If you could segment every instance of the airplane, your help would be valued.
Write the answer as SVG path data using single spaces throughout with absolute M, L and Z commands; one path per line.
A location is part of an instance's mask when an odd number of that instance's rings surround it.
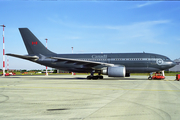
M 46 48 L 31 31 L 27 28 L 19 28 L 19 30 L 27 50 L 28 54 L 29 55 L 25 55 L 11 54 L 12 53 L 6 54 L 6 55 L 15 57 L 27 60 L 46 66 L 67 71 L 74 72 L 87 73 L 91 73 L 91 75 L 87 76 L 87 79 L 103 79 L 103 75 L 108 75 L 108 77 L 130 77 L 130 73 L 149 73 L 161 71 L 166 70 L 176 65 L 176 63 L 171 60 L 167 57 L 162 55 L 150 53 L 100 53 L 78 54 L 58 54 L 51 51 Z M 99 73 L 95 77 L 94 73 Z M 151 76 L 148 77 L 151 78 Z

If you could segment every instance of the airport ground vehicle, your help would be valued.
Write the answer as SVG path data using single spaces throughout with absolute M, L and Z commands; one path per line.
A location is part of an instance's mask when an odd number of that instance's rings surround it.
M 180 74 L 176 74 L 176 80 L 179 81 L 180 79 Z
M 150 79 L 165 79 L 165 75 L 164 77 L 162 73 L 155 73 L 155 75 L 151 77 L 147 78 Z
M 5 73 L 5 77 L 6 76 L 16 75 L 16 73 L 12 72 L 8 73 Z

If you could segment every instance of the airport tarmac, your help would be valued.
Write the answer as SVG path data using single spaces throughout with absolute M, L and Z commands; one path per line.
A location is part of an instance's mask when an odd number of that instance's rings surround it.
M 24 119 L 33 120 L 101 120 L 179 120 L 180 116 L 180 81 L 175 81 L 175 76 L 166 76 L 166 80 L 147 80 L 147 76 L 132 76 L 129 78 L 110 78 L 106 77 L 102 80 L 85 80 L 86 76 L 80 75 L 70 76 L 72 75 L 57 75 L 55 76 L 18 76 L 0 77 L 0 120 L 26 120 Z

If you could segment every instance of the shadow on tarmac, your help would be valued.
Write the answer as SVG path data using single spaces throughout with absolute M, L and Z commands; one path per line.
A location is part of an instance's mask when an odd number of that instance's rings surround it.
M 56 80 L 87 80 L 87 79 L 85 75 L 85 77 L 66 77 L 60 76 L 61 77 L 56 76 L 58 77 L 54 77 L 48 76 L 49 77 L 44 76 L 40 77 L 32 76 L 34 77 L 30 77 L 26 76 L 28 77 L 23 77 L 26 78 L 28 80 L 51 80 L 49 79 Z M 107 80 L 123 80 L 121 81 L 126 80 L 149 80 L 145 78 L 140 78 L 126 77 L 125 78 L 121 77 L 109 77 L 107 78 L 102 79 L 98 79 L 95 81 L 99 81 L 102 80 L 100 81 Z M 13 78 L 23 78 L 19 76 L 20 77 L 10 77 Z M 88 81 L 92 81 L 90 80 L 88 80 Z M 91 79 L 93 80 L 95 79 Z
M 58 109 L 47 109 L 47 111 L 58 111 L 69 110 L 68 108 L 62 108 Z

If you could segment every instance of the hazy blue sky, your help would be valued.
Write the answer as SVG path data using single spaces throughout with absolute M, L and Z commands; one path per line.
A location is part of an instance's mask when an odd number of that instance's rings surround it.
M 5 32 L 5 43 L 6 53 L 27 54 L 27 52 L 19 32 L 18 28 L 22 27 L 26 27 L 30 29 L 45 46 L 45 38 L 48 38 L 48 48 L 54 52 L 59 53 L 71 53 L 71 47 L 74 46 L 74 53 L 123 53 L 142 52 L 162 54 L 172 59 L 180 58 L 180 7 L 180 1 L 152 1 L 154 2 L 146 1 L 74 1 L 32 1 L 8 1 L 0 0 L 0 24 L 6 25 Z M 9 69 L 44 69 L 45 67 L 37 64 L 16 58 L 9 57 L 10 64 Z M 2 34 L 2 26 L 0 29 L 0 34 Z M 2 60 L 2 50 L 0 58 Z M 2 49 L 2 45 L 0 45 L 0 49 Z M 2 69 L 2 61 L 0 63 Z

